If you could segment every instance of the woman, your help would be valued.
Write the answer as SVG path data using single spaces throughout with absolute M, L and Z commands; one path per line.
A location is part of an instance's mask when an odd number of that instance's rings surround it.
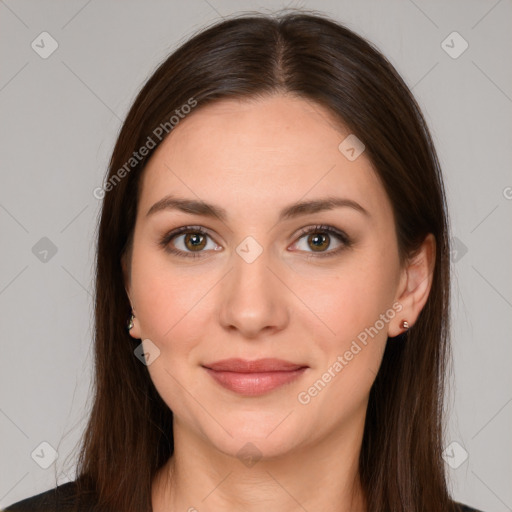
M 97 252 L 95 359 L 95 400 L 80 452 L 76 480 L 8 507 L 7 511 L 34 510 L 160 511 L 281 510 L 393 512 L 474 510 L 450 499 L 442 456 L 442 402 L 449 349 L 449 227 L 441 172 L 430 134 L 415 99 L 394 68 L 372 45 L 343 26 L 321 16 L 291 13 L 280 16 L 240 16 L 203 30 L 179 48 L 154 73 L 137 97 L 118 136 L 105 185 L 94 193 L 103 198 Z

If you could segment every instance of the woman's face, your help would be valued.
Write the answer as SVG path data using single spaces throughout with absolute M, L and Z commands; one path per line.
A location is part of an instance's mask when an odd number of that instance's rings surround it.
M 201 439 L 226 454 L 235 455 L 250 441 L 263 456 L 279 455 L 315 443 L 342 429 L 362 429 L 369 392 L 379 367 L 388 335 L 397 336 L 401 319 L 412 320 L 401 297 L 407 280 L 400 266 L 391 204 L 365 153 L 349 139 L 339 146 L 350 133 L 341 131 L 322 107 L 303 99 L 275 96 L 253 101 L 224 100 L 197 110 L 180 122 L 153 155 L 143 174 L 130 266 L 124 267 L 128 292 L 136 315 L 132 336 L 144 340 L 144 350 L 150 354 L 148 370 L 159 393 L 174 414 L 175 428 Z M 283 371 L 283 367 L 254 367 L 255 374 L 207 370 L 214 362 L 233 358 L 251 361 L 267 358 L 283 360 L 303 369 Z M 169 201 L 166 209 L 153 206 L 169 196 L 180 204 Z M 192 226 L 174 237 L 168 233 L 186 226 Z

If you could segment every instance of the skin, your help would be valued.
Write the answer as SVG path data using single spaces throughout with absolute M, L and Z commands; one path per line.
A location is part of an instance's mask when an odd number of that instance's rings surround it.
M 143 173 L 132 251 L 123 261 L 126 289 L 135 313 L 132 337 L 151 341 L 161 352 L 147 368 L 158 391 L 174 414 L 175 453 L 153 481 L 152 496 L 154 511 L 261 511 L 265 505 L 284 512 L 299 510 L 345 511 L 366 510 L 359 483 L 358 464 L 368 397 L 388 339 L 404 331 L 399 325 L 405 318 L 412 327 L 429 296 L 436 244 L 429 234 L 415 259 L 400 268 L 393 212 L 384 188 L 365 153 L 350 162 L 337 148 L 347 134 L 323 107 L 294 96 L 278 95 L 255 100 L 223 100 L 195 110 L 179 123 L 155 152 Z M 273 356 L 310 367 L 296 380 L 261 396 L 242 396 L 219 386 L 201 365 L 234 356 L 250 360 Z M 298 394 L 313 385 L 364 330 L 374 324 L 394 303 L 403 307 L 378 332 L 321 391 L 306 404 L 298 402 Z M 209 233 L 199 258 L 169 254 L 158 242 L 169 231 L 186 225 L 201 226 Z M 354 200 L 368 211 L 368 216 L 346 206 L 278 221 L 278 213 L 287 205 L 334 195 Z M 169 209 L 147 216 L 152 205 L 170 193 L 183 198 L 198 199 L 226 209 L 226 220 Z M 338 254 L 322 258 L 312 242 L 298 230 L 325 223 L 346 233 L 353 243 L 346 247 L 332 234 L 325 253 L 344 247 Z M 235 249 L 249 235 L 261 246 L 262 253 L 250 264 Z M 250 441 L 262 457 L 250 468 L 237 455 Z M 194 254 L 194 246 L 181 234 L 168 244 Z

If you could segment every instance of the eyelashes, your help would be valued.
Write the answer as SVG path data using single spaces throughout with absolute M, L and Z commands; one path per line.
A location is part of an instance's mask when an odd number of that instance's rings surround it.
M 315 225 L 317 226 L 308 227 L 301 230 L 298 235 L 298 240 L 293 245 L 297 245 L 304 238 L 306 238 L 306 244 L 310 241 L 322 239 L 324 243 L 327 238 L 327 248 L 330 248 L 332 244 L 332 238 L 336 239 L 340 245 L 337 248 L 326 251 L 312 251 L 308 257 L 330 257 L 336 255 L 341 251 L 352 246 L 352 241 L 347 234 L 331 226 L 325 225 Z
M 218 251 L 222 249 L 201 226 L 183 226 L 165 234 L 160 240 L 159 245 L 167 252 L 174 255 L 185 258 L 197 258 L 206 256 L 205 251 Z M 327 248 L 331 250 L 317 250 L 307 251 L 299 249 L 299 252 L 303 252 L 308 253 L 308 258 L 323 258 L 335 256 L 345 249 L 351 247 L 353 243 L 346 233 L 332 226 L 326 225 L 317 225 L 305 228 L 299 232 L 297 241 L 292 244 L 292 246 L 298 245 L 301 240 L 305 238 L 307 243 L 312 242 L 320 249 L 327 243 Z M 188 250 L 187 243 L 192 243 L 192 246 L 200 250 Z M 333 244 L 333 238 L 339 245 L 334 249 L 330 249 Z M 177 248 L 171 242 L 176 243 L 176 239 L 183 248 Z M 208 247 L 208 238 L 212 243 L 213 247 Z M 316 245 L 319 241 L 321 245 Z
M 199 226 L 184 226 L 171 231 L 163 236 L 159 243 L 167 252 L 180 256 L 192 258 L 203 257 L 205 256 L 199 253 L 204 251 L 185 251 L 172 246 L 171 243 L 175 238 L 185 235 L 185 239 L 189 235 L 198 235 L 204 239 L 211 238 L 207 232 Z M 193 239 L 197 242 L 197 238 Z

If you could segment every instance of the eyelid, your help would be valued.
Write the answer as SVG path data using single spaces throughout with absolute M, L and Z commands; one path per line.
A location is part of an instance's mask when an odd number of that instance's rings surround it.
M 217 246 L 219 245 L 206 228 L 196 225 L 187 225 L 179 227 L 168 232 L 161 237 L 159 244 L 168 252 L 180 256 L 194 258 L 205 256 L 206 251 L 184 251 L 170 246 L 171 241 L 175 238 L 184 234 L 194 233 L 198 233 L 210 238 Z
M 301 238 L 305 235 L 317 232 L 328 232 L 326 233 L 337 235 L 341 240 L 347 243 L 351 242 L 348 235 L 341 230 L 329 225 L 323 224 L 319 224 L 305 227 L 300 229 L 294 236 Z
M 316 233 L 326 233 L 330 236 L 336 236 L 342 245 L 336 249 L 324 251 L 306 251 L 308 258 L 313 257 L 328 257 L 336 255 L 341 251 L 351 247 L 353 243 L 352 239 L 344 232 L 332 226 L 323 224 L 319 225 L 309 226 L 301 229 L 295 236 L 298 239 L 291 245 L 296 245 L 304 236 Z

